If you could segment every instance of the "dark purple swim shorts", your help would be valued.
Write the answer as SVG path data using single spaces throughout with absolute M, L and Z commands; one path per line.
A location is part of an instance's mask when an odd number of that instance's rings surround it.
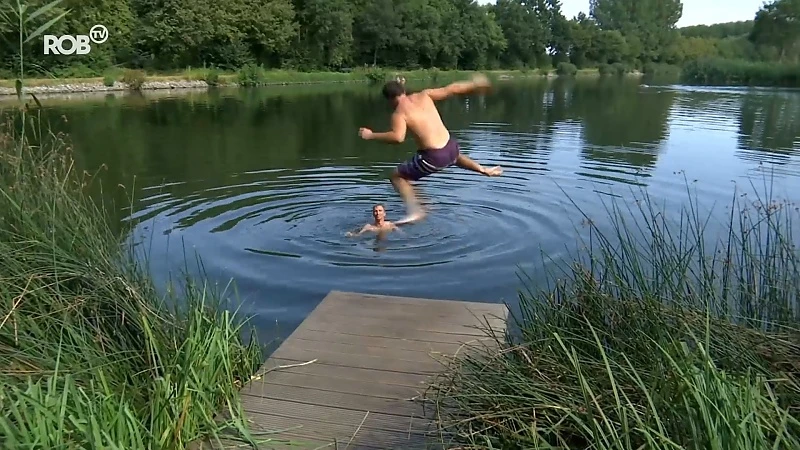
M 416 181 L 424 177 L 440 171 L 454 164 L 459 156 L 460 150 L 459 146 L 456 140 L 451 137 L 447 144 L 443 147 L 439 149 L 432 149 L 418 150 L 414 156 L 397 167 L 398 174 L 403 178 L 412 181 Z

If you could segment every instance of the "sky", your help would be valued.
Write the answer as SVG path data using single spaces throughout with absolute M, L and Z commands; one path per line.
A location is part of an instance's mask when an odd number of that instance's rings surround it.
M 683 14 L 677 25 L 679 27 L 737 21 L 752 20 L 759 9 L 764 4 L 764 0 L 682 0 L 683 6 Z M 571 19 L 579 13 L 584 11 L 588 16 L 589 8 L 589 0 L 562 0 L 562 12 L 567 19 Z M 493 3 L 496 0 L 477 0 L 480 4 Z

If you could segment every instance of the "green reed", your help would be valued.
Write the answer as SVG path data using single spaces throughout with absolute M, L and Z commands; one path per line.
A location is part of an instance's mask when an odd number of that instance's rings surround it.
M 800 64 L 793 63 L 735 60 L 720 58 L 706 58 L 691 61 L 682 68 L 681 75 L 683 81 L 691 84 L 712 85 L 742 85 L 795 87 L 800 85 Z
M 92 174 L 78 172 L 64 136 L 44 132 L 36 114 L 28 114 L 28 131 L 22 134 L 13 122 L 0 132 L 0 255 L 0 410 L 0 440 L 3 448 L 119 448 L 182 449 L 200 437 L 229 436 L 254 443 L 243 420 L 237 391 L 258 368 L 263 356 L 255 338 L 243 343 L 242 328 L 246 322 L 227 310 L 224 293 L 188 278 L 180 285 L 181 295 L 171 290 L 162 297 L 130 248 L 120 244 L 123 239 L 111 231 L 103 206 L 85 193 L 94 181 Z M 224 413 L 228 420 L 215 419 L 216 412 Z
M 697 449 L 800 449 L 800 347 L 797 257 L 791 234 L 794 205 L 773 200 L 771 186 L 767 183 L 755 199 L 737 192 L 721 224 L 727 232 L 719 235 L 709 225 L 720 215 L 701 213 L 699 202 L 690 195 L 687 207 L 659 207 L 646 193 L 621 206 L 618 200 L 607 206 L 608 226 L 599 225 L 584 215 L 590 230 L 581 252 L 548 289 L 534 289 L 528 280 L 520 298 L 519 311 L 513 311 L 507 332 L 500 336 L 487 329 L 488 344 L 475 345 L 455 361 L 427 392 L 438 417 L 442 439 L 458 441 L 464 448 Z
M 24 102 L 24 47 L 67 14 L 56 10 L 61 0 L 55 0 L 35 10 L 19 0 L 0 6 L 0 21 L 18 32 L 19 77 L 15 82 L 21 110 L 0 132 L 0 255 L 0 422 L 0 440 L 3 448 L 35 448 L 182 449 L 195 440 L 234 432 L 252 444 L 253 440 L 243 422 L 237 389 L 257 370 L 262 354 L 255 338 L 245 345 L 240 336 L 244 321 L 224 309 L 222 294 L 186 278 L 181 297 L 172 292 L 163 298 L 131 252 L 111 230 L 105 209 L 87 196 L 85 189 L 94 181 L 89 174 L 78 173 L 64 137 L 47 131 L 35 109 L 43 107 L 34 95 L 35 107 Z M 214 420 L 217 410 L 226 413 L 228 421 Z M 43 23 L 30 33 L 35 18 Z

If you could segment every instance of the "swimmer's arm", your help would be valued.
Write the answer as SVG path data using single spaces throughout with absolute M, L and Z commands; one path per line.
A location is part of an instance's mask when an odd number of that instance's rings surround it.
M 346 235 L 347 236 L 349 237 L 358 236 L 364 233 L 369 230 L 370 227 L 369 224 L 362 226 L 362 229 L 357 232 L 347 232 Z
M 440 88 L 425 89 L 423 92 L 435 101 L 443 100 L 454 95 L 462 95 L 471 93 L 475 91 L 487 88 L 491 85 L 488 80 L 484 75 L 477 75 L 470 81 L 455 82 Z
M 405 141 L 407 129 L 407 125 L 402 115 L 398 113 L 393 113 L 391 120 L 392 130 L 385 132 L 373 132 L 369 139 L 374 140 L 380 140 L 389 143 L 399 144 Z

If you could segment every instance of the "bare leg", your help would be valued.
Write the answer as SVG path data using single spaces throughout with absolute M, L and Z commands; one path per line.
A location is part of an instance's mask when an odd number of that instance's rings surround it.
M 416 221 L 422 219 L 425 214 L 417 199 L 412 186 L 409 181 L 403 178 L 396 172 L 391 175 L 390 179 L 393 186 L 401 197 L 407 208 L 408 217 L 396 223 L 403 223 Z
M 460 168 L 472 171 L 489 176 L 497 176 L 501 175 L 503 171 L 501 167 L 497 166 L 490 168 L 485 168 L 475 161 L 468 157 L 464 155 L 459 155 L 457 159 L 455 164 Z

